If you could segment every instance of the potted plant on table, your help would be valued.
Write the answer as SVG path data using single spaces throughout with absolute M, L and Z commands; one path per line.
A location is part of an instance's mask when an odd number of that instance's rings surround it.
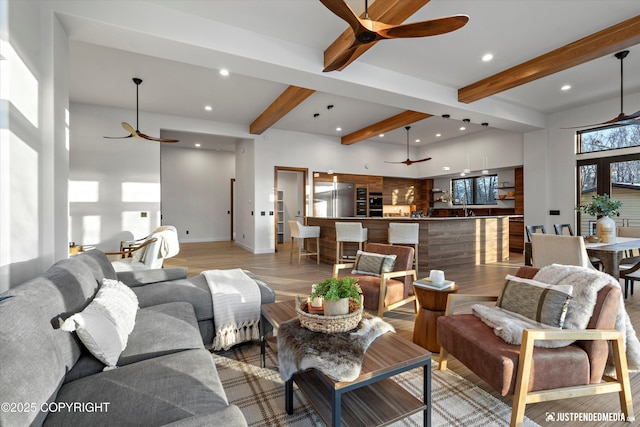
M 585 212 L 586 214 L 594 216 L 597 218 L 596 229 L 596 235 L 600 238 L 603 243 L 613 243 L 616 239 L 616 226 L 615 221 L 610 217 L 619 216 L 619 210 L 622 205 L 621 201 L 611 199 L 607 193 L 602 195 L 594 195 L 590 203 L 576 206 L 576 210 Z
M 314 289 L 311 295 L 311 299 L 322 297 L 324 300 L 324 314 L 328 316 L 333 315 L 341 315 L 349 313 L 349 300 L 352 299 L 360 308 L 362 291 L 355 278 L 349 277 L 345 277 L 341 279 L 337 278 L 328 278 L 321 282 L 315 285 Z

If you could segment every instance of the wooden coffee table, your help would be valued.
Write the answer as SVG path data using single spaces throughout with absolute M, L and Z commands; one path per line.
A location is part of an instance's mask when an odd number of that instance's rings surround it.
M 293 381 L 304 392 L 311 404 L 326 423 L 333 426 L 373 426 L 386 425 L 423 410 L 423 426 L 431 427 L 431 352 L 394 333 L 387 333 L 377 338 L 366 351 L 360 376 L 356 380 L 349 382 L 342 382 L 333 380 L 317 370 L 313 369 L 297 373 L 285 383 L 285 406 L 288 414 L 293 414 Z M 293 300 L 262 305 L 262 315 L 276 330 L 282 323 L 297 316 Z M 419 367 L 423 367 L 423 402 L 416 398 L 390 378 L 396 375 Z M 264 367 L 265 337 L 261 332 L 261 341 L 262 363 Z

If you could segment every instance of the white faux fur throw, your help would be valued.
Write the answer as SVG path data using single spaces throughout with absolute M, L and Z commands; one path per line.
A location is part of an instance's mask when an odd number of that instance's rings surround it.
M 336 381 L 352 381 L 359 377 L 366 349 L 379 336 L 387 332 L 395 332 L 393 326 L 378 317 L 364 317 L 356 331 L 330 334 L 311 331 L 301 326 L 298 318 L 282 323 L 277 334 L 279 370 L 282 380 L 287 381 L 297 372 L 312 368 L 317 369 Z
M 585 329 L 592 314 L 596 302 L 597 292 L 605 286 L 610 284 L 620 288 L 619 282 L 610 275 L 590 268 L 554 264 L 543 268 L 535 275 L 534 280 L 551 285 L 571 285 L 573 289 L 572 299 L 569 304 L 563 328 L 568 329 Z M 494 329 L 495 333 L 510 344 L 521 344 L 522 330 L 527 329 L 539 329 L 540 325 L 517 318 L 494 308 L 481 305 L 474 305 L 472 309 L 474 314 Z M 635 371 L 640 370 L 640 344 L 625 308 L 622 292 L 615 324 L 615 328 L 623 333 L 629 370 Z M 568 341 L 537 341 L 534 345 L 544 347 L 562 347 L 572 343 Z
M 259 329 L 261 294 L 257 283 L 241 269 L 231 269 L 229 270 L 210 270 L 202 272 L 209 286 L 212 298 L 215 328 L 215 334 L 212 347 L 216 351 L 222 349 L 226 350 L 239 343 L 260 338 Z

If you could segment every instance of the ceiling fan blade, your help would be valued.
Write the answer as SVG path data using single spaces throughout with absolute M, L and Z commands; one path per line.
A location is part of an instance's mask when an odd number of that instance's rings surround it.
M 357 45 L 353 44 L 351 47 L 345 50 L 341 53 L 328 65 L 323 69 L 323 72 L 338 71 L 342 70 L 349 61 L 356 51 Z
M 319 1 L 333 13 L 348 23 L 356 34 L 363 26 L 361 20 L 351 8 L 344 0 L 321 0 Z
M 119 137 L 115 137 L 105 136 L 102 138 L 113 139 L 120 139 L 133 138 L 133 135 L 131 134 L 130 135 Z
M 622 113 L 616 117 L 610 120 L 600 123 L 580 126 L 570 127 L 564 127 L 559 129 L 574 129 L 591 128 L 595 128 L 600 126 L 604 126 L 617 124 L 626 125 L 640 124 L 640 120 L 636 120 L 640 117 L 640 111 L 639 111 L 630 115 L 625 115 Z
M 127 131 L 133 136 L 136 135 L 136 130 L 129 124 L 125 122 L 121 122 L 122 127 Z
M 457 30 L 463 27 L 469 20 L 468 15 L 455 15 L 449 17 L 439 18 L 420 22 L 391 26 L 378 31 L 379 36 L 386 39 L 393 38 L 405 38 L 433 36 L 443 34 Z
M 385 163 L 394 164 L 411 164 L 407 162 L 412 162 L 408 159 L 406 160 L 397 162 L 389 161 L 385 161 Z
M 137 130 L 137 134 L 140 138 L 152 141 L 159 142 L 172 143 L 179 142 L 179 140 L 173 139 L 161 138 L 157 138 L 149 136 L 138 131 Z
M 426 161 L 431 160 L 431 157 L 427 158 L 425 158 L 418 160 L 412 160 L 411 163 L 417 163 Z

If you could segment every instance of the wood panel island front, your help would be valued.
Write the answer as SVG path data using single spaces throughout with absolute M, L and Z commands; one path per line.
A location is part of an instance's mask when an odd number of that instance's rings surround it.
M 477 265 L 509 260 L 509 220 L 511 216 L 504 216 L 481 216 L 438 218 L 370 218 L 358 217 L 334 218 L 306 217 L 307 225 L 320 226 L 320 261 L 329 264 L 335 264 L 336 244 L 335 222 L 360 222 L 364 228 L 368 228 L 368 242 L 379 243 L 388 243 L 388 230 L 390 222 L 419 223 L 419 249 L 418 272 L 422 275 L 427 274 L 432 269 L 444 269 L 460 266 Z M 357 248 L 357 244 L 344 243 L 345 253 L 355 255 Z

